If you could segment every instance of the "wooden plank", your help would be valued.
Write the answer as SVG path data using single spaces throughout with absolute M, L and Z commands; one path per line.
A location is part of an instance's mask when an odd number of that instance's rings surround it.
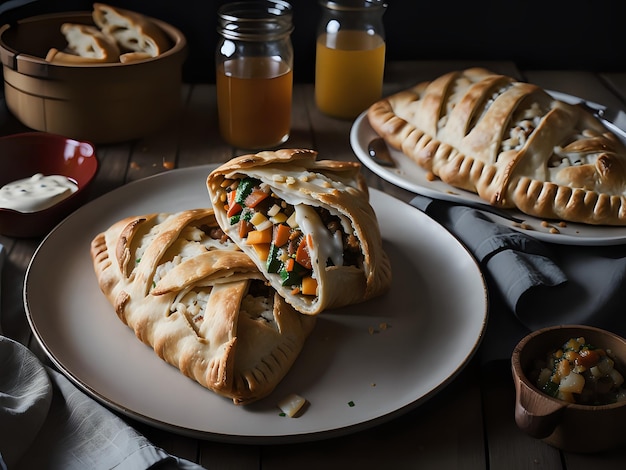
M 256 470 L 265 468 L 261 461 L 261 447 L 253 445 L 241 445 L 201 441 L 200 446 L 200 453 L 198 462 L 208 469 L 215 470 Z
M 217 107 L 216 86 L 206 84 L 197 84 L 192 87 L 188 102 L 181 117 L 181 123 L 180 138 L 178 143 L 179 153 L 178 157 L 179 167 L 186 167 L 214 163 L 225 162 L 236 154 L 235 150 L 223 140 L 219 133 Z
M 620 104 L 619 97 L 605 86 L 599 76 L 591 72 L 583 71 L 557 71 L 535 70 L 524 70 L 523 73 L 525 79 L 529 82 L 540 86 L 545 89 L 564 93 L 587 100 L 608 106 L 615 106 Z
M 606 86 L 609 88 L 620 97 L 621 103 L 620 109 L 625 110 L 626 108 L 626 71 L 621 73 L 608 73 L 600 75 L 601 79 L 605 82 Z
M 309 469 L 390 468 L 396 470 L 422 468 L 453 469 L 463 468 L 469 470 L 486 468 L 482 427 L 481 404 L 478 376 L 471 366 L 445 388 L 420 407 L 401 416 L 367 430 L 315 442 L 263 448 L 263 470 Z
M 483 367 L 481 381 L 487 437 L 490 468 L 525 469 L 536 469 L 540 468 L 557 469 L 562 468 L 559 451 L 547 445 L 540 440 L 534 439 L 522 432 L 514 422 L 515 392 L 508 361 L 495 361 Z

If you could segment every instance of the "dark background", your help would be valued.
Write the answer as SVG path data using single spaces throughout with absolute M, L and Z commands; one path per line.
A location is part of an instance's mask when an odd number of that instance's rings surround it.
M 468 1 L 388 0 L 388 9 L 384 16 L 388 60 L 440 60 L 453 59 L 476 60 L 513 60 L 522 68 L 541 69 L 574 69 L 598 72 L 626 71 L 626 20 L 618 10 L 619 2 L 612 0 L 481 0 Z M 216 10 L 225 0 L 125 0 L 104 2 L 162 19 L 179 28 L 186 36 L 188 43 L 188 57 L 183 68 L 184 80 L 188 82 L 215 82 L 214 54 L 218 36 L 216 30 Z M 316 0 L 292 0 L 295 29 L 292 36 L 295 54 L 294 75 L 297 82 L 313 82 L 316 32 L 322 9 Z M 64 11 L 90 11 L 94 1 L 74 0 L 0 0 L 0 24 L 9 23 L 18 19 L 42 13 Z

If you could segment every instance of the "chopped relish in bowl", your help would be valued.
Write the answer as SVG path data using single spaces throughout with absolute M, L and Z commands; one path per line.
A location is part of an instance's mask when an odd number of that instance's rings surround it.
M 558 349 L 548 352 L 545 359 L 539 360 L 530 378 L 537 386 L 541 390 L 550 396 L 572 403 L 587 405 L 604 405 L 626 400 L 626 390 L 623 386 L 624 378 L 615 366 L 616 359 L 610 349 L 602 349 L 594 345 L 587 343 L 584 337 L 571 338 Z

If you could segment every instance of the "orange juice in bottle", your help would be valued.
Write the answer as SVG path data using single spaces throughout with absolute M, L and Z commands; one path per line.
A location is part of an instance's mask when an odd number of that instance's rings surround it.
M 337 118 L 353 119 L 381 97 L 385 59 L 385 42 L 382 18 L 386 5 L 378 0 L 338 0 L 336 1 L 321 1 L 325 14 L 321 23 L 316 47 L 315 86 L 315 98 L 317 107 L 324 113 Z
M 291 6 L 283 0 L 245 1 L 226 3 L 218 11 L 218 30 L 222 37 L 218 44 L 216 54 L 216 77 L 217 99 L 220 133 L 227 142 L 236 147 L 248 149 L 259 149 L 275 147 L 286 141 L 290 133 L 293 78 L 293 50 L 289 34 L 293 31 Z

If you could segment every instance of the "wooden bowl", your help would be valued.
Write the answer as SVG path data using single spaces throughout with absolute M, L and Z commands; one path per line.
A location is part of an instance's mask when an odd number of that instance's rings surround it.
M 541 439 L 552 446 L 566 451 L 585 453 L 603 451 L 626 445 L 626 401 L 605 405 L 597 406 L 574 404 L 551 397 L 538 389 L 528 376 L 536 361 L 544 358 L 548 352 L 558 349 L 571 338 L 584 337 L 587 342 L 599 348 L 610 349 L 616 357 L 616 368 L 626 377 L 626 340 L 617 335 L 607 331 L 589 326 L 577 325 L 564 325 L 541 329 L 530 334 L 521 340 L 515 348 L 512 355 L 512 371 L 516 392 L 515 419 L 518 427 L 533 437 Z
M 153 18 L 148 18 L 164 32 L 171 42 L 171 47 L 156 57 L 126 64 L 114 63 L 59 65 L 46 62 L 45 57 L 50 48 L 65 49 L 66 41 L 60 29 L 64 22 L 93 25 L 91 11 L 43 15 L 27 18 L 0 28 L 0 58 L 2 62 L 6 103 L 10 111 L 25 125 L 33 129 L 63 135 L 71 138 L 99 143 L 121 142 L 145 136 L 158 130 L 176 117 L 181 103 L 182 65 L 186 55 L 186 39 L 179 30 L 168 24 Z
M 37 173 L 66 176 L 77 184 L 77 190 L 67 198 L 48 208 L 33 212 L 22 212 L 10 209 L 0 208 L 0 234 L 13 237 L 40 237 L 45 235 L 57 224 L 85 201 L 87 190 L 98 171 L 98 161 L 94 146 L 86 141 L 79 141 L 54 134 L 38 132 L 26 132 L 0 138 L 0 187 L 15 181 L 31 177 Z

